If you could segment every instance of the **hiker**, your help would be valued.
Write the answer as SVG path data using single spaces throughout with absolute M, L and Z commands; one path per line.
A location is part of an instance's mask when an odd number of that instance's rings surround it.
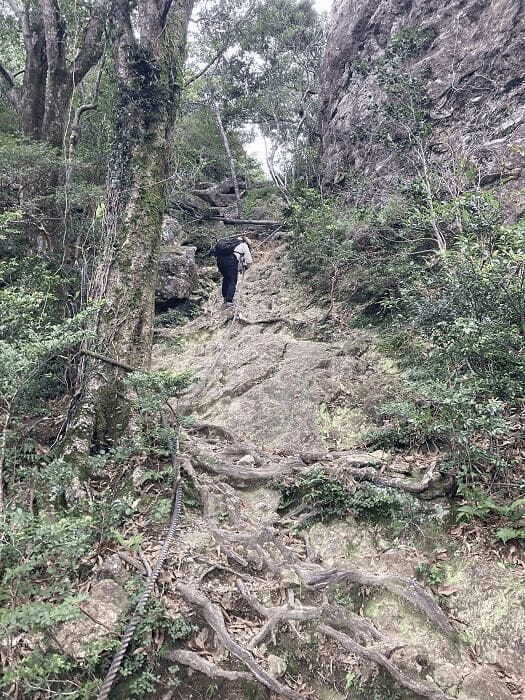
M 212 250 L 212 254 L 216 257 L 218 268 L 223 278 L 222 285 L 222 294 L 225 306 L 232 305 L 236 289 L 239 270 L 243 273 L 253 262 L 252 256 L 249 248 L 250 240 L 247 236 L 237 236 L 228 238 L 220 239 L 216 244 Z

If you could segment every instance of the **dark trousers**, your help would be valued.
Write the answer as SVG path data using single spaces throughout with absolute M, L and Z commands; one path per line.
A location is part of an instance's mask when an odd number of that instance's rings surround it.
M 237 257 L 233 254 L 230 255 L 217 257 L 217 266 L 223 277 L 222 288 L 222 295 L 225 302 L 232 302 L 235 294 L 238 277 L 238 268 L 239 266 Z

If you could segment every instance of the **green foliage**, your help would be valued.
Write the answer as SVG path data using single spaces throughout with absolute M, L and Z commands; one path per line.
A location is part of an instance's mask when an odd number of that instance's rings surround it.
M 178 439 L 178 428 L 160 424 L 159 417 L 165 409 L 168 399 L 176 397 L 190 385 L 193 380 L 190 372 L 174 374 L 167 371 L 147 372 L 138 371 L 129 374 L 126 378 L 126 384 L 132 391 L 131 403 L 137 414 L 137 430 L 133 433 L 131 447 L 135 453 L 140 451 L 161 457 L 170 457 L 170 444 L 174 450 Z
M 219 182 L 230 176 L 230 167 L 215 117 L 207 106 L 201 105 L 196 113 L 194 107 L 181 117 L 175 126 L 172 162 L 172 166 L 180 185 L 191 188 L 196 182 L 203 181 Z M 237 163 L 242 163 L 245 157 L 241 142 L 235 132 L 230 132 L 228 136 L 232 153 Z
M 464 490 L 463 495 L 467 502 L 457 508 L 457 520 L 461 522 L 469 522 L 474 519 L 488 519 L 492 516 L 499 516 L 514 521 L 519 521 L 525 517 L 525 498 L 516 499 L 508 504 L 504 505 L 497 504 L 493 499 L 480 489 L 472 489 L 468 490 Z
M 415 571 L 418 579 L 433 587 L 437 587 L 445 582 L 447 575 L 443 567 L 437 564 L 420 563 L 422 564 L 417 565 Z
M 163 328 L 172 328 L 184 325 L 189 320 L 196 317 L 200 313 L 200 309 L 197 304 L 191 303 L 181 309 L 175 308 L 155 315 L 155 326 Z
M 323 246 L 342 266 L 345 278 L 353 283 L 335 285 L 335 297 L 341 309 L 360 302 L 360 323 L 380 323 L 382 327 L 382 349 L 397 360 L 405 373 L 406 383 L 404 393 L 383 406 L 376 416 L 381 426 L 368 435 L 367 445 L 389 449 L 438 448 L 449 452 L 441 467 L 455 474 L 461 484 L 485 483 L 490 479 L 497 488 L 499 479 L 514 482 L 513 491 L 522 487 L 514 475 L 512 450 L 504 447 L 512 443 L 518 429 L 525 376 L 524 326 L 525 310 L 525 252 L 523 223 L 505 227 L 499 202 L 491 194 L 472 187 L 468 176 L 455 184 L 462 187 L 454 197 L 442 190 L 442 178 L 435 176 L 426 181 L 432 188 L 429 195 L 424 182 L 417 178 L 387 205 L 373 209 L 341 208 L 337 199 L 310 198 L 295 205 L 290 219 L 295 232 L 290 250 L 299 276 L 325 290 L 331 263 L 325 251 L 316 253 Z M 435 232 L 436 227 L 446 247 L 437 251 Z
M 347 671 L 345 678 L 345 691 L 348 692 L 355 691 L 359 689 L 361 685 L 361 679 L 358 674 L 352 671 Z
M 349 491 L 340 480 L 331 479 L 322 469 L 313 469 L 290 484 L 280 485 L 281 497 L 279 508 L 281 512 L 300 508 L 301 511 L 306 511 L 306 517 L 302 523 L 304 527 L 318 521 L 324 522 L 343 517 L 349 514 L 376 521 L 392 518 L 395 514 L 399 514 L 403 507 L 403 501 L 395 491 L 384 489 L 371 485 L 363 485 L 354 492 Z
M 354 259 L 353 242 L 348 238 L 349 223 L 340 217 L 336 202 L 324 197 L 314 190 L 304 190 L 296 195 L 288 212 L 287 219 L 293 230 L 294 236 L 290 244 L 290 254 L 295 270 L 301 279 L 308 280 L 324 292 L 333 295 L 337 292 L 341 295 L 345 282 L 345 275 L 349 270 Z
M 521 528 L 517 529 L 513 528 L 505 527 L 497 530 L 495 534 L 496 538 L 505 544 L 512 540 L 525 541 L 525 528 Z

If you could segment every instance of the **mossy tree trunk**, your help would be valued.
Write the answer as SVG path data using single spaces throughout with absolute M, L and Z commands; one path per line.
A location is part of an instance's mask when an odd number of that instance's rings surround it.
M 162 219 L 165 206 L 169 143 L 168 138 L 179 102 L 188 23 L 194 0 L 175 0 L 163 3 L 158 0 L 140 0 L 133 15 L 130 0 L 121 0 L 116 3 L 113 19 L 119 33 L 115 54 L 118 94 L 114 123 L 114 140 L 108 169 L 104 227 L 98 258 L 91 285 L 90 301 L 101 305 L 92 329 L 95 339 L 90 345 L 91 349 L 133 367 L 147 369 L 150 363 L 153 328 L 154 300 Z M 126 395 L 122 385 L 123 369 L 86 357 L 84 369 L 82 402 L 79 421 L 75 427 L 75 450 L 84 452 L 94 446 L 115 444 L 126 429 L 127 417 Z
M 68 125 L 69 114 L 74 88 L 79 86 L 89 71 L 101 58 L 104 47 L 104 32 L 111 4 L 105 0 L 97 0 L 93 3 L 89 17 L 75 31 L 71 31 L 58 0 L 7 0 L 11 10 L 18 22 L 25 53 L 25 62 L 22 85 L 0 63 L 0 86 L 13 108 L 19 113 L 23 134 L 29 138 L 46 141 L 59 148 L 63 146 L 64 135 Z M 74 38 L 74 46 L 71 46 L 70 38 Z

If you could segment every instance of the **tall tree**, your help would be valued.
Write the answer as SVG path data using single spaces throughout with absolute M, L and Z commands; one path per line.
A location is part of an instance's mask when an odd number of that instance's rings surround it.
M 117 102 L 115 111 L 114 138 L 108 169 L 104 224 L 99 256 L 91 284 L 90 300 L 101 305 L 91 330 L 94 350 L 135 368 L 148 368 L 151 354 L 155 288 L 161 225 L 165 204 L 169 143 L 169 137 L 179 105 L 188 26 L 194 0 L 114 0 L 111 19 L 117 33 L 115 53 L 115 71 L 117 78 Z M 84 369 L 82 405 L 75 431 L 74 450 L 86 451 L 92 443 L 103 444 L 116 442 L 126 426 L 126 403 L 121 384 L 122 370 L 119 366 L 101 363 L 88 355 Z
M 10 13 L 16 18 L 23 40 L 24 54 L 22 58 L 23 68 L 17 72 L 23 76 L 21 83 L 0 61 L 0 86 L 10 104 L 19 114 L 24 135 L 33 139 L 44 140 L 55 146 L 62 147 L 74 88 L 78 86 L 92 67 L 100 60 L 104 48 L 103 35 L 108 17 L 110 3 L 100 0 L 88 0 L 76 9 L 74 20 L 77 26 L 69 26 L 64 12 L 57 0 L 7 0 Z
M 299 180 L 309 179 L 315 168 L 314 161 L 318 136 L 318 79 L 324 44 L 323 18 L 318 15 L 312 0 L 253 0 L 242 14 L 229 0 L 209 0 L 199 17 L 201 30 L 194 46 L 194 62 L 204 64 L 201 70 L 195 70 L 195 77 L 209 96 L 210 107 L 216 116 L 218 110 L 226 132 L 250 124 L 255 125 L 268 142 L 268 168 L 273 179 L 286 196 L 287 190 Z

